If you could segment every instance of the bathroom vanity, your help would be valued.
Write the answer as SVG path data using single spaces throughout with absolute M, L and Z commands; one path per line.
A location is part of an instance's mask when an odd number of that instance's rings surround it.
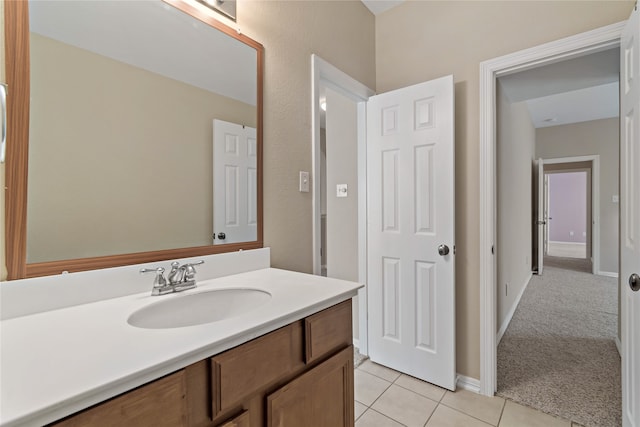
M 198 274 L 202 274 L 196 289 L 163 296 L 151 296 L 151 279 L 138 273 L 141 265 L 98 271 L 3 283 L 0 287 L 3 316 L 0 327 L 0 425 L 48 425 L 72 426 L 87 425 L 248 426 L 353 426 L 353 360 L 351 300 L 362 284 L 265 267 L 265 261 L 251 262 L 263 250 L 209 256 Z M 269 293 L 270 299 L 244 312 L 233 308 L 233 301 L 217 321 L 180 327 L 140 327 L 131 325 L 132 314 L 143 311 L 151 305 L 207 293 L 248 289 Z M 69 300 L 93 287 L 95 293 L 104 292 L 105 283 L 90 283 L 107 276 L 115 289 L 122 288 L 121 280 L 127 276 L 135 293 L 106 296 L 88 301 Z M 21 303 L 33 305 L 25 312 L 10 313 L 8 306 Z M 227 276 L 210 278 L 209 272 L 215 270 Z M 55 304 L 55 300 L 67 298 L 67 302 Z M 32 299 L 50 300 L 48 310 L 45 302 Z
M 351 300 L 343 302 L 222 353 L 195 363 L 166 376 L 53 424 L 57 426 L 122 425 L 185 426 L 317 426 L 336 427 L 353 425 L 353 352 L 351 332 Z

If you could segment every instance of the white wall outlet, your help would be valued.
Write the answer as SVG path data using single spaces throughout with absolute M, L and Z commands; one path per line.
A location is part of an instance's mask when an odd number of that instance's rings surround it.
M 586 237 L 586 231 L 583 231 L 582 234 L 583 237 Z
M 309 192 L 310 190 L 310 176 L 309 172 L 304 171 L 300 171 L 299 174 L 299 191 L 302 192 Z
M 574 236 L 574 231 L 569 231 L 569 235 L 572 236 Z
M 337 184 L 336 187 L 336 197 L 347 197 L 348 195 L 348 185 L 346 184 Z
M 613 195 L 612 198 L 612 203 L 619 203 L 619 195 Z

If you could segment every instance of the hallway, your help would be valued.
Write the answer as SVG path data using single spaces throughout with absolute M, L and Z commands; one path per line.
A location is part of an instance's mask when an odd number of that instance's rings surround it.
M 587 426 L 619 426 L 621 413 L 620 359 L 616 348 L 615 339 L 617 331 L 617 279 L 599 276 L 547 266 L 542 276 L 533 276 L 498 347 L 498 395 Z

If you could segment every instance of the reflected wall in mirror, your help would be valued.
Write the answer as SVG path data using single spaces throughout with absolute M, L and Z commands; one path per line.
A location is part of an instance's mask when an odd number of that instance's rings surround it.
M 214 13 L 195 1 L 28 1 L 30 56 L 22 74 L 30 78 L 30 91 L 20 94 L 28 99 L 28 140 L 14 141 L 19 145 L 28 145 L 28 176 L 24 211 L 7 215 L 7 238 L 16 220 L 26 210 L 26 229 L 6 240 L 10 278 L 57 273 L 176 257 L 213 253 L 262 246 L 261 220 L 261 154 L 262 46 L 214 20 Z M 252 152 L 240 151 L 230 134 L 225 147 L 244 157 L 254 155 L 251 170 L 227 171 L 225 200 L 214 201 L 214 155 L 214 124 L 216 120 L 256 129 Z M 235 230 L 250 218 L 253 222 L 252 232 L 234 239 Z M 18 180 L 8 183 L 18 199 L 24 196 Z M 223 241 L 235 244 L 213 246 L 215 234 L 229 236 Z M 26 250 L 11 245 L 20 238 L 26 239 Z M 214 215 L 216 222 L 225 224 L 225 230 L 214 230 Z M 26 162 L 23 170 L 15 165 L 11 172 L 26 173 Z M 7 52 L 7 63 L 20 60 Z M 219 214 L 217 203 L 228 207 Z M 244 184 L 244 199 L 237 196 Z M 238 177 L 251 172 L 251 179 Z

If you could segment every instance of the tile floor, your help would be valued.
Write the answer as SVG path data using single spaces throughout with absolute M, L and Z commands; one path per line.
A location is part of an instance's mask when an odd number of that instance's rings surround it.
M 366 360 L 355 371 L 355 409 L 356 427 L 477 427 L 557 427 L 577 427 L 569 421 L 554 417 L 499 397 L 488 397 L 460 389 L 454 393 Z

